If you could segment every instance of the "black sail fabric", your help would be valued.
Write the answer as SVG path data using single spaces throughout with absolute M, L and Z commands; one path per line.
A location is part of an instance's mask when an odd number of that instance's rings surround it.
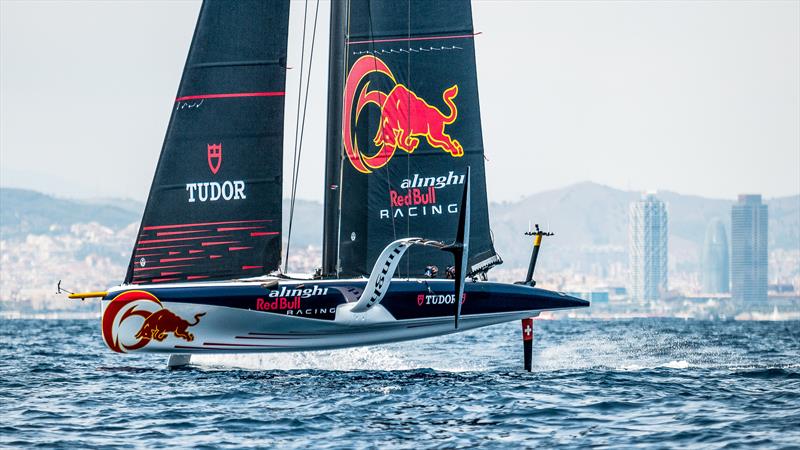
M 341 188 L 340 276 L 368 275 L 378 255 L 389 242 L 402 237 L 417 237 L 452 242 L 457 232 L 460 203 L 467 167 L 471 168 L 472 215 L 469 264 L 471 273 L 482 271 L 500 262 L 493 247 L 489 225 L 471 7 L 469 0 L 445 1 L 426 1 L 352 0 L 350 7 L 349 36 L 345 52 L 347 72 L 343 95 L 342 130 L 344 159 Z M 407 276 L 421 276 L 429 264 L 442 268 L 453 264 L 451 255 L 432 248 L 411 248 L 397 272 Z
M 228 279 L 261 275 L 277 268 L 280 260 L 281 234 L 282 162 L 285 78 L 289 9 L 289 0 L 242 0 L 236 1 L 206 0 L 202 6 L 138 236 L 126 278 L 128 284 Z

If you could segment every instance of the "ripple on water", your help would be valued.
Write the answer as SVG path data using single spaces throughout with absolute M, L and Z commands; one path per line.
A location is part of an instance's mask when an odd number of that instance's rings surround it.
M 533 373 L 520 372 L 519 324 L 508 324 L 435 339 L 379 347 L 290 354 L 201 356 L 188 370 L 165 371 L 163 355 L 115 355 L 104 349 L 93 321 L 2 321 L 0 332 L 10 344 L 0 350 L 0 385 L 4 401 L 3 423 L 0 427 L 0 446 L 17 447 L 45 446 L 67 448 L 113 446 L 218 448 L 223 447 L 346 448 L 375 446 L 401 448 L 475 446 L 489 447 L 570 445 L 575 446 L 779 446 L 800 443 L 800 396 L 800 326 L 783 323 L 704 322 L 652 319 L 617 321 L 538 321 Z

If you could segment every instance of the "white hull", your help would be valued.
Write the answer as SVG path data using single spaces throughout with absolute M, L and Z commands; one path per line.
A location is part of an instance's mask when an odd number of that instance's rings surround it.
M 152 339 L 141 349 L 127 351 L 142 351 L 174 354 L 183 353 L 205 353 L 286 352 L 323 350 L 390 343 L 445 335 L 520 319 L 537 316 L 540 311 L 529 311 L 497 314 L 473 315 L 461 318 L 459 328 L 455 330 L 452 317 L 404 320 L 393 320 L 381 306 L 376 307 L 367 318 L 356 318 L 346 309 L 353 304 L 341 305 L 335 321 L 327 321 L 294 317 L 270 313 L 215 306 L 164 302 L 163 307 L 181 316 L 190 317 L 199 310 L 206 312 L 206 317 L 190 329 L 192 340 L 188 341 L 170 333 L 161 341 Z M 123 346 L 133 346 L 140 340 L 134 336 L 141 328 L 144 320 L 135 320 L 131 318 L 115 327 L 114 333 Z

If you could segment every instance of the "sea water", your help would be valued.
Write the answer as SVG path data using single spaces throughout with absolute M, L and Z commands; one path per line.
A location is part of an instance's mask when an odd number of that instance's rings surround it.
M 520 323 L 511 323 L 439 338 L 374 347 L 290 354 L 196 356 L 192 368 L 168 372 L 163 355 L 115 355 L 102 344 L 97 320 L 2 320 L 0 329 L 0 447 L 92 448 L 99 447 L 179 448 L 262 447 L 297 448 L 445 448 L 474 446 L 501 448 L 554 446 L 667 447 L 800 447 L 800 322 L 720 322 L 667 319 L 639 319 L 610 321 L 570 320 L 536 321 L 533 373 L 522 372 Z

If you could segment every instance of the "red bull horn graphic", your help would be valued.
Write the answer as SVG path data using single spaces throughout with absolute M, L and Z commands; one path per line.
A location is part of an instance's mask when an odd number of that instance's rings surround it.
M 113 350 L 120 353 L 124 353 L 141 349 L 152 340 L 160 342 L 164 341 L 170 333 L 175 337 L 190 342 L 194 340 L 194 336 L 187 328 L 197 325 L 204 313 L 194 314 L 194 322 L 189 322 L 164 307 L 154 295 L 145 291 L 134 290 L 122 293 L 109 302 L 103 313 L 102 322 L 102 332 L 105 343 Z M 139 321 L 131 321 L 131 317 L 140 317 Z M 139 323 L 138 330 L 134 333 L 137 322 Z
M 460 143 L 445 133 L 445 126 L 456 122 L 458 111 L 454 100 L 458 93 L 458 85 L 454 85 L 442 92 L 442 100 L 449 109 L 449 113 L 445 114 L 435 107 L 429 104 L 404 85 L 396 82 L 395 76 L 384 62 L 376 56 L 368 55 L 360 58 L 355 62 L 347 76 L 343 102 L 343 138 L 345 150 L 349 160 L 355 169 L 363 173 L 369 173 L 386 165 L 398 148 L 412 154 L 419 144 L 419 137 L 424 137 L 431 147 L 438 148 L 455 157 L 463 157 L 464 151 Z M 354 129 L 363 108 L 372 103 L 381 109 L 380 122 L 372 143 L 379 149 L 371 156 L 364 153 L 354 136 Z M 369 81 L 366 82 L 356 98 L 357 87 L 369 74 L 382 74 L 388 77 L 394 85 L 389 94 L 376 90 L 369 90 Z M 351 114 L 355 105 L 355 117 Z

